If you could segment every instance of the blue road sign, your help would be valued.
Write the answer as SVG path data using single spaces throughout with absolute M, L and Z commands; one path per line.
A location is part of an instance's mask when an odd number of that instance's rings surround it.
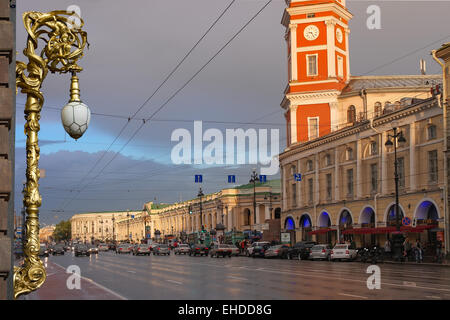
M 293 175 L 295 176 L 294 177 L 295 181 L 302 181 L 302 175 L 298 173 L 297 173 Z
M 235 180 L 235 175 L 228 175 L 228 183 L 235 183 L 236 179 Z
M 133 220 L 135 216 L 133 215 L 131 215 L 131 217 Z
M 402 220 L 402 224 L 405 226 L 409 226 L 411 223 L 411 219 L 408 217 L 404 217 Z
M 202 183 L 202 175 L 195 175 L 195 183 Z
M 260 179 L 259 177 L 261 183 L 263 183 L 267 182 L 267 176 L 265 175 L 260 175 Z

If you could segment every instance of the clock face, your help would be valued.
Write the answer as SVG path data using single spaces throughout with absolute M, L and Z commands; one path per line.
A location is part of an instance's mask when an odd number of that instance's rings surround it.
M 317 26 L 313 25 L 308 25 L 304 30 L 304 37 L 309 41 L 317 39 L 319 35 L 319 30 Z
M 342 43 L 343 38 L 343 34 L 341 29 L 339 28 L 337 28 L 336 31 L 336 38 L 339 43 Z

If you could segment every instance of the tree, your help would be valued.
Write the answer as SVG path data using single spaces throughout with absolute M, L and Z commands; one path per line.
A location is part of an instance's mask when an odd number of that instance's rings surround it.
M 63 221 L 65 220 L 62 221 L 56 225 L 53 235 L 53 237 L 56 242 L 63 241 L 67 241 L 71 239 L 71 222 L 69 221 Z

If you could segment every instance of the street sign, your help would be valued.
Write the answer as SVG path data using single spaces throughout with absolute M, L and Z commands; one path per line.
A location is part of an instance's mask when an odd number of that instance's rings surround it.
M 294 177 L 295 181 L 302 181 L 302 175 L 300 173 L 296 173 L 295 175 L 294 173 Z
M 281 243 L 286 244 L 290 244 L 291 240 L 290 241 L 291 235 L 289 232 L 281 232 Z
M 195 175 L 195 183 L 202 183 L 202 175 Z
M 409 226 L 411 223 L 411 219 L 408 217 L 404 217 L 402 220 L 402 224 L 405 226 Z
M 228 175 L 228 183 L 235 183 L 235 179 L 236 181 L 235 176 L 235 175 Z
M 263 183 L 267 182 L 267 175 L 260 175 L 260 179 L 259 177 L 261 183 Z
M 135 216 L 133 215 L 131 215 L 131 217 L 133 220 Z

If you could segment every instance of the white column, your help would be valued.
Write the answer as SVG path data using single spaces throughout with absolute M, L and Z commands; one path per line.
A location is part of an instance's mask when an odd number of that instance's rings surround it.
M 281 167 L 282 180 L 282 186 L 283 190 L 282 199 L 283 199 L 282 206 L 283 211 L 287 210 L 287 185 L 288 181 L 287 176 L 287 171 L 286 166 L 282 166 L 284 167 Z
M 256 209 L 255 207 L 256 211 L 255 210 L 256 217 L 256 224 L 260 224 L 260 220 L 259 209 L 259 205 L 256 205 Z
M 356 153 L 357 157 L 356 166 L 356 196 L 359 200 L 362 196 L 362 189 L 363 191 L 362 184 L 362 166 L 361 168 L 362 162 L 361 160 L 362 154 L 361 140 L 358 140 L 356 144 Z
M 338 148 L 335 148 L 335 155 L 334 164 L 335 168 L 334 177 L 334 199 L 335 201 L 339 201 L 340 199 L 340 194 L 339 183 L 340 179 L 339 174 L 339 153 Z
M 267 204 L 269 203 L 265 204 L 265 220 L 271 219 L 270 214 L 269 204 Z
M 381 176 L 382 181 L 381 186 L 381 194 L 387 194 L 388 179 L 387 174 L 387 151 L 385 147 L 383 147 L 387 137 L 387 133 L 385 130 L 382 134 L 381 142 L 380 144 L 382 149 L 381 160 L 381 172 L 382 178 Z
M 347 80 L 350 78 L 350 70 L 349 53 L 349 39 L 350 29 L 348 28 L 346 28 L 344 29 L 345 33 L 345 46 L 346 46 L 345 50 L 347 54 L 346 58 Z
M 228 224 L 227 226 L 228 230 L 232 230 L 233 224 L 232 220 L 233 212 L 234 209 L 230 209 L 232 210 L 228 210 L 227 214 Z
M 412 121 L 409 128 L 410 132 L 409 139 L 409 144 L 410 166 L 410 173 L 409 186 L 411 191 L 417 190 L 416 189 L 417 185 L 416 184 L 416 154 L 415 150 L 416 140 L 416 133 L 415 135 L 416 123 Z
M 297 110 L 298 106 L 290 106 L 290 126 L 291 140 L 291 144 L 295 144 L 297 141 Z
M 335 53 L 335 28 L 336 22 L 332 20 L 327 20 L 325 22 L 327 30 L 327 53 L 328 77 L 333 78 L 337 77 L 336 76 Z
M 315 203 L 318 203 L 320 200 L 320 194 L 319 175 L 319 155 L 317 152 L 315 155 L 315 162 L 314 166 L 315 172 L 315 180 L 314 185 L 315 193 L 314 197 Z
M 296 29 L 297 31 L 297 25 L 295 24 L 291 24 L 289 25 L 291 38 L 290 39 L 290 43 L 291 49 L 290 47 L 291 61 L 291 79 L 289 80 L 296 81 L 298 78 L 298 74 L 297 69 L 298 71 L 297 62 L 297 34 Z

